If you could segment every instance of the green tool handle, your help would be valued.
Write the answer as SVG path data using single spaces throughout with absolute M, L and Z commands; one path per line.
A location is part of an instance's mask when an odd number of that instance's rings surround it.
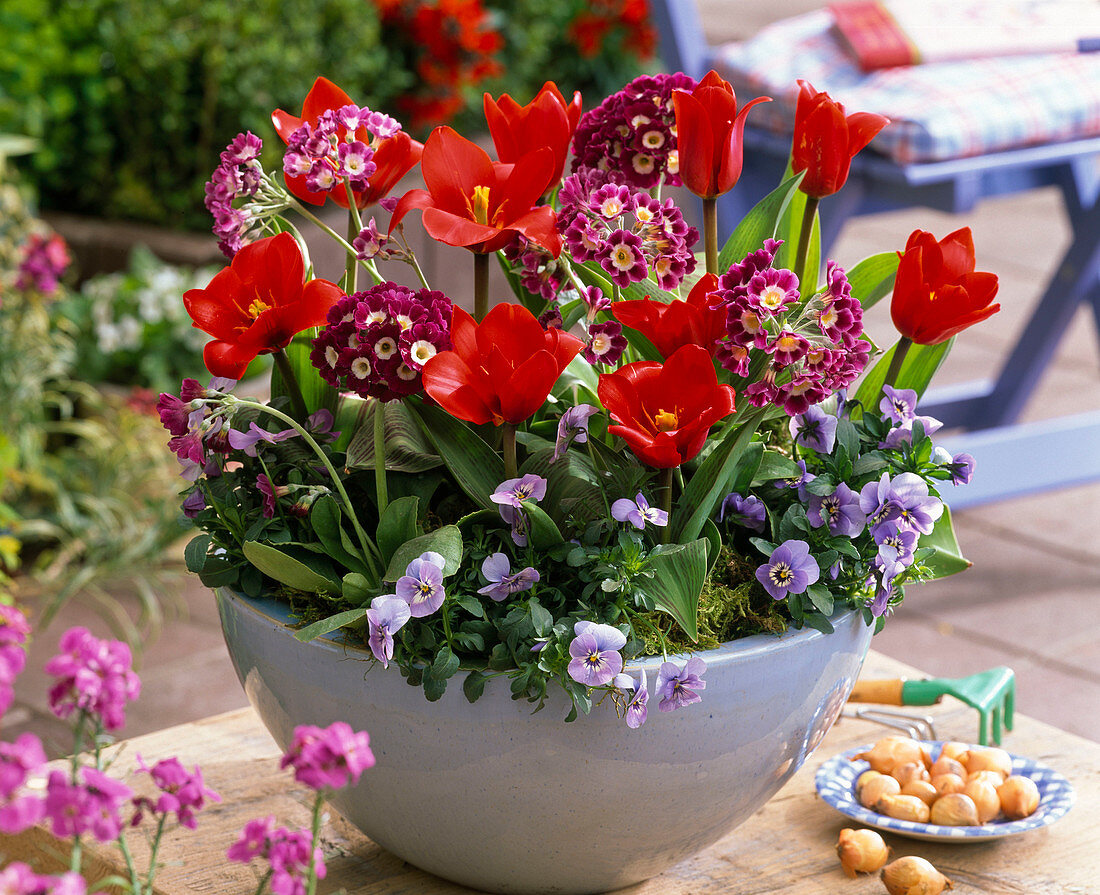
M 942 687 L 933 681 L 891 679 L 893 680 L 858 680 L 847 701 L 852 702 L 905 706 L 925 706 L 940 703 L 943 693 Z

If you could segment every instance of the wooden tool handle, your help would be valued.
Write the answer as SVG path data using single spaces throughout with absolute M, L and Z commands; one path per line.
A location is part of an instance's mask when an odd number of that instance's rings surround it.
M 848 698 L 849 702 L 882 704 L 903 706 L 902 690 L 904 682 L 901 678 L 891 680 L 858 680 Z

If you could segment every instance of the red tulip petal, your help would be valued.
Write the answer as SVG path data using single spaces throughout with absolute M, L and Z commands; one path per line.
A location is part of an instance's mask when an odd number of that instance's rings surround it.
M 272 122 L 278 134 L 284 143 L 289 143 L 290 136 L 302 125 L 303 121 L 301 118 L 291 115 L 278 108 L 271 115 Z
M 495 416 L 494 403 L 485 392 L 484 374 L 474 370 L 454 351 L 445 351 L 437 354 L 426 363 L 422 372 L 422 381 L 425 392 L 454 417 L 479 425 L 493 421 Z
M 468 247 L 479 249 L 481 244 L 500 236 L 502 231 L 497 228 L 479 224 L 467 218 L 457 215 L 434 206 L 424 208 L 423 217 L 423 225 L 426 232 L 434 239 L 445 244 L 458 247 Z M 397 215 L 395 210 L 395 220 Z
M 647 298 L 639 300 L 625 300 L 614 303 L 611 309 L 613 316 L 623 325 L 636 330 L 648 338 L 651 342 L 655 342 L 655 336 L 660 326 L 660 322 L 669 305 Z
M 868 145 L 871 140 L 889 123 L 890 119 L 873 113 L 859 112 L 848 116 L 846 120 L 848 131 L 848 154 L 851 159 Z
M 272 237 L 259 240 L 242 248 L 233 259 L 232 268 L 241 278 L 245 289 L 251 291 L 268 305 L 284 305 L 299 299 L 304 281 L 304 260 L 297 242 L 289 233 L 284 232 Z
M 601 403 L 614 419 L 626 426 L 642 427 L 651 432 L 655 428 L 644 409 L 635 384 L 629 373 L 624 372 L 635 364 L 629 364 L 614 372 L 600 375 L 597 390 L 597 395 Z M 661 366 L 652 362 L 637 362 L 650 364 L 654 367 Z
M 641 430 L 627 426 L 609 426 L 607 431 L 624 439 L 628 446 L 644 464 L 656 468 L 671 468 L 681 465 L 681 455 L 673 438 L 667 433 L 650 434 Z
M 698 412 L 710 405 L 713 396 L 718 388 L 717 376 L 709 353 L 700 346 L 689 344 L 678 348 L 666 361 L 658 377 L 644 397 L 646 405 L 653 410 L 683 408 Z
M 483 105 L 484 113 L 497 155 L 498 159 L 503 162 L 513 162 L 518 158 L 519 153 L 509 117 L 500 107 L 506 99 L 512 100 L 507 94 L 503 95 L 499 101 L 494 101 L 489 93 L 485 93 L 483 97 Z
M 409 211 L 416 209 L 425 209 L 434 207 L 434 200 L 428 191 L 421 189 L 412 189 L 405 193 L 399 200 L 391 216 L 388 233 L 392 233 L 395 228 Z
M 185 308 L 197 328 L 219 339 L 234 340 L 242 329 L 252 323 L 246 313 L 249 300 L 246 296 L 244 286 L 236 272 L 230 267 L 226 267 L 213 278 L 205 289 L 186 290 L 183 297 Z
M 477 336 L 478 326 L 471 315 L 462 308 L 456 305 L 452 308 L 452 316 L 450 336 L 453 348 L 467 364 L 477 364 L 480 360 L 480 355 L 477 343 Z
M 701 103 L 687 91 L 675 90 L 673 94 L 679 156 L 679 175 L 685 187 L 695 194 L 704 197 L 713 197 L 717 195 L 714 180 L 714 140 L 712 128 Z
M 510 303 L 501 303 L 492 308 L 478 327 L 477 334 L 478 350 L 482 356 L 487 356 L 495 349 L 499 350 L 514 369 L 533 354 L 544 349 L 546 344 L 546 333 L 531 312 L 521 305 Z
M 497 209 L 501 214 L 500 225 L 514 228 L 513 222 L 528 213 L 550 185 L 554 170 L 555 162 L 554 152 L 546 145 L 538 149 L 524 154 L 514 165 L 502 187 L 499 199 L 490 210 L 490 220 L 494 219 Z
M 554 358 L 560 373 L 584 347 L 584 343 L 581 339 L 552 326 L 546 333 L 546 348 Z
M 754 106 L 761 103 L 771 101 L 770 97 L 758 97 L 746 104 L 737 114 L 722 146 L 715 151 L 720 153 L 720 162 L 716 175 L 716 187 L 719 194 L 727 193 L 738 183 L 743 167 L 743 133 L 748 111 Z
M 969 227 L 964 227 L 953 232 L 940 241 L 938 245 L 942 254 L 943 279 L 949 282 L 957 280 L 963 275 L 974 271 L 976 264 L 975 252 L 972 233 Z
M 400 180 L 420 161 L 424 145 L 412 139 L 406 132 L 402 131 L 382 141 L 374 153 L 373 159 L 377 169 L 370 179 L 368 189 L 360 194 L 363 206 L 374 204 L 389 194 Z
M 326 78 L 318 76 L 303 102 L 302 119 L 312 124 L 316 122 L 325 111 L 339 109 L 346 105 L 353 104 L 351 99 L 342 89 Z
M 471 204 L 475 186 L 492 186 L 495 182 L 493 165 L 488 155 L 479 147 L 449 127 L 441 126 L 432 131 L 425 144 L 421 162 L 421 167 L 425 183 L 437 207 L 458 216 L 472 217 Z
M 561 372 L 553 356 L 548 351 L 538 351 L 516 368 L 511 377 L 500 390 L 501 414 L 508 422 L 519 423 L 529 418 L 542 406 Z
M 560 255 L 562 248 L 562 239 L 556 228 L 556 214 L 550 206 L 538 206 L 508 224 L 508 229 L 518 231 L 528 239 L 543 248 L 555 258 Z
M 329 194 L 323 191 L 311 191 L 306 187 L 306 176 L 300 176 L 286 175 L 284 172 L 284 179 L 288 190 L 296 197 L 311 204 L 318 205 L 323 205 L 327 199 Z
M 204 363 L 212 375 L 235 379 L 240 379 L 250 362 L 256 357 L 258 352 L 234 342 L 215 340 L 207 343 L 204 349 Z

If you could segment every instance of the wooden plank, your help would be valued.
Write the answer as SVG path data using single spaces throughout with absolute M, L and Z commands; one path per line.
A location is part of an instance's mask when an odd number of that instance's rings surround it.
M 198 831 L 175 830 L 162 846 L 163 867 L 156 890 L 163 895 L 251 895 L 257 882 L 249 868 L 227 862 L 223 854 L 249 819 L 272 814 L 288 826 L 308 824 L 308 794 L 277 769 L 278 749 L 248 708 L 163 731 L 123 743 L 112 773 L 126 777 L 139 753 L 149 762 L 176 754 L 185 765 L 201 764 L 208 783 L 225 798 L 200 815 Z M 881 882 L 871 876 L 849 881 L 841 872 L 833 851 L 839 831 L 851 823 L 815 796 L 812 778 L 821 761 L 843 750 L 881 738 L 885 729 L 866 721 L 842 718 L 807 764 L 780 793 L 729 837 L 651 881 L 619 891 L 626 895 L 762 895 L 791 892 L 801 895 L 869 895 L 882 892 Z M 1083 895 L 1096 892 L 1100 855 L 1100 745 L 1019 715 L 1016 730 L 1007 736 L 1006 749 L 1040 761 L 1064 773 L 1077 789 L 1077 805 L 1054 826 L 1001 841 L 975 845 L 939 845 L 887 835 L 895 856 L 914 854 L 926 857 L 956 882 L 957 895 Z M 334 815 L 325 824 L 323 843 L 330 872 L 318 891 L 332 894 L 344 888 L 349 895 L 469 895 L 473 891 L 424 874 L 386 853 Z M 976 712 L 951 700 L 945 705 L 919 710 L 935 716 L 940 737 L 973 740 L 977 731 Z M 872 652 L 864 668 L 864 677 L 921 677 L 917 670 Z M 46 864 L 43 837 L 36 842 L 4 840 L 4 852 L 25 861 L 33 852 Z M 139 835 L 130 840 L 140 867 L 148 852 Z M 94 857 L 115 869 L 119 864 L 110 849 L 100 849 Z

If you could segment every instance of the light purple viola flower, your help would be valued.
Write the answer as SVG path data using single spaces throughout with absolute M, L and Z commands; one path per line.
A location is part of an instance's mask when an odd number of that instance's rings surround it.
M 919 537 L 917 532 L 909 529 L 901 530 L 896 523 L 890 523 L 882 528 L 874 539 L 879 548 L 890 547 L 896 551 L 896 556 L 902 561 L 904 566 L 910 565 L 912 561 Z
M 205 497 L 201 489 L 196 488 L 183 501 L 181 506 L 184 516 L 189 519 L 195 519 L 206 507 Z
M 394 641 L 392 636 L 403 627 L 412 616 L 410 605 L 404 600 L 394 594 L 385 594 L 373 599 L 366 613 L 369 631 L 368 642 L 373 655 L 386 669 L 393 656 Z
M 893 577 L 883 573 L 882 579 L 877 585 L 875 595 L 867 604 L 873 616 L 877 618 L 887 614 L 890 601 L 893 597 L 895 592 Z M 876 583 L 874 577 L 868 579 L 868 584 Z
M 815 559 L 809 555 L 809 545 L 803 540 L 788 540 L 776 547 L 767 563 L 757 568 L 755 575 L 774 600 L 783 600 L 789 593 L 801 594 L 820 578 L 820 569 Z
M 627 644 L 626 635 L 610 625 L 581 621 L 574 625 L 575 637 L 568 648 L 572 658 L 568 666 L 568 674 L 575 680 L 589 687 L 601 686 L 610 682 L 622 671 L 623 661 L 619 651 Z
M 826 524 L 832 535 L 853 538 L 863 532 L 866 522 L 866 516 L 860 506 L 860 496 L 845 483 L 841 482 L 833 493 L 827 496 L 811 495 L 807 516 L 811 525 L 816 528 Z
M 547 479 L 530 473 L 519 478 L 504 480 L 490 496 L 490 500 L 502 506 L 507 506 L 517 509 L 522 509 L 522 500 L 529 500 L 539 501 L 546 496 Z
M 706 682 L 701 678 L 706 670 L 706 662 L 697 656 L 691 656 L 682 668 L 671 662 L 665 662 L 660 666 L 654 693 L 661 698 L 658 707 L 661 712 L 668 712 L 694 703 L 701 702 L 702 698 L 697 691 L 706 689 Z
M 918 474 L 906 472 L 894 477 L 892 484 L 894 499 L 899 509 L 897 520 L 899 529 L 903 530 L 907 528 L 925 534 L 931 534 L 937 520 L 943 515 L 944 505 L 940 498 L 929 495 L 927 482 Z
M 761 532 L 765 529 L 766 509 L 761 499 L 751 495 L 744 497 L 738 493 L 732 492 L 723 499 L 719 510 L 718 521 L 722 522 L 728 516 L 732 522 L 755 531 Z
M 806 460 L 799 460 L 795 462 L 801 471 L 800 475 L 786 479 L 775 481 L 775 487 L 780 488 L 796 488 L 800 502 L 806 503 L 807 495 L 806 484 L 815 479 L 817 475 L 807 472 Z
M 511 537 L 515 546 L 524 547 L 528 544 L 529 521 L 525 512 L 506 505 L 499 505 L 498 510 L 501 517 L 511 528 Z
M 915 418 L 916 414 L 917 395 L 914 389 L 896 389 L 889 385 L 883 385 L 883 392 L 884 396 L 879 403 L 879 410 L 895 424 L 901 424 Z
M 796 444 L 802 445 L 822 454 L 828 454 L 832 452 L 835 442 L 838 419 L 814 404 L 804 412 L 791 418 L 789 425 L 790 433 Z
M 621 522 L 629 522 L 636 528 L 640 530 L 644 528 L 647 522 L 658 527 L 668 526 L 668 513 L 661 509 L 650 506 L 642 493 L 638 492 L 634 500 L 624 498 L 616 500 L 611 507 L 611 514 L 614 519 Z
M 443 584 L 445 561 L 442 555 L 429 550 L 408 564 L 405 575 L 396 582 L 396 595 L 408 604 L 413 617 L 425 617 L 435 612 L 442 605 L 445 595 Z
M 527 567 L 512 575 L 510 568 L 510 561 L 504 553 L 495 553 L 485 558 L 481 567 L 482 574 L 489 584 L 479 589 L 478 593 L 487 595 L 495 601 L 499 602 L 507 598 L 511 594 L 531 589 L 540 579 L 540 573 L 532 567 Z
M 926 435 L 930 436 L 944 426 L 942 422 L 932 417 L 918 416 L 906 420 L 888 432 L 886 437 L 878 446 L 883 449 L 897 450 L 902 444 L 912 444 L 913 424 L 919 421 L 922 425 Z
M 554 455 L 551 462 L 555 462 L 563 456 L 572 442 L 583 444 L 588 442 L 588 425 L 590 417 L 598 412 L 598 408 L 588 404 L 580 404 L 566 410 L 562 415 L 559 421 Z
M 252 422 L 247 433 L 232 429 L 228 433 L 228 439 L 230 446 L 236 450 L 241 450 L 248 456 L 257 457 L 257 443 L 261 441 L 270 444 L 279 443 L 297 435 L 297 431 L 291 428 L 274 433 L 268 432 Z
M 632 729 L 637 729 L 643 725 L 647 718 L 647 705 L 649 697 L 646 672 L 643 667 L 640 672 L 640 679 L 636 683 L 630 675 L 622 673 L 615 676 L 614 685 L 625 693 L 630 695 L 625 708 L 625 718 L 627 726 Z
M 877 482 L 868 482 L 860 491 L 860 507 L 866 517 L 866 523 L 876 541 L 887 531 L 896 530 L 896 526 L 891 524 L 900 517 L 901 508 L 894 495 L 889 474 L 884 472 Z
M 973 456 L 964 452 L 954 455 L 949 464 L 945 464 L 950 474 L 950 479 L 955 486 L 969 484 L 972 478 L 975 465 L 975 460 Z

